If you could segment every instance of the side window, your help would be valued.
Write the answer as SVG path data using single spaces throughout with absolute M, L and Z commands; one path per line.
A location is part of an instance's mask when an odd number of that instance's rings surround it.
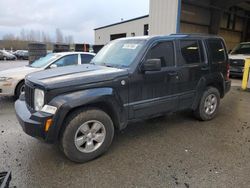
M 181 51 L 182 56 L 186 64 L 200 63 L 201 62 L 201 58 L 200 49 L 198 41 L 194 40 L 195 41 L 189 40 L 182 40 L 184 41 L 180 41 L 180 45 Z M 204 59 L 204 56 L 203 57 Z
M 90 62 L 93 58 L 94 56 L 93 55 L 85 54 L 81 54 L 81 64 L 86 64 L 90 63 Z
M 78 55 L 76 54 L 74 55 L 68 55 L 64 57 L 63 57 L 54 63 L 56 65 L 58 66 L 56 67 L 60 67 L 72 65 L 77 65 L 78 63 Z
M 208 48 L 210 56 L 212 62 L 216 62 L 225 61 L 226 59 L 225 51 L 222 41 L 217 39 L 207 40 Z
M 175 65 L 174 58 L 174 47 L 173 42 L 169 41 L 165 42 L 161 42 L 156 45 L 150 49 L 146 57 L 146 59 L 161 59 L 162 68 L 163 67 L 168 67 L 173 66 Z

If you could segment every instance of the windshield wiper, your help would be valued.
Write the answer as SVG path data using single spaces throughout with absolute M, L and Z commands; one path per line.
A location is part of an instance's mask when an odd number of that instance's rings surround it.
M 113 65 L 111 64 L 104 63 L 100 63 L 99 65 L 107 67 L 113 67 Z
M 114 65 L 104 63 L 105 66 L 108 67 L 114 67 Z
M 115 68 L 119 68 L 119 69 L 123 68 L 127 68 L 127 66 L 123 65 L 114 64 L 102 63 L 98 64 L 100 63 L 97 64 L 93 62 L 91 63 L 89 64 L 91 64 L 103 66 L 108 67 Z

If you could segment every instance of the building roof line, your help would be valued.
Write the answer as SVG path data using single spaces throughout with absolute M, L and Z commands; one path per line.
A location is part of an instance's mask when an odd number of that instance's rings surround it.
M 102 29 L 117 25 L 129 22 L 141 19 L 148 17 L 150 16 L 148 15 L 144 15 L 146 16 L 143 16 L 131 19 L 125 21 L 119 22 L 112 24 L 104 26 L 97 28 L 93 29 L 96 30 Z

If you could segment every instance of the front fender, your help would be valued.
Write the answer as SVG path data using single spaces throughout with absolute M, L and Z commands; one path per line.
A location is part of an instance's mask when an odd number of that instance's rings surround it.
M 126 119 L 125 110 L 124 112 L 122 101 L 119 96 L 114 90 L 113 88 L 95 88 L 93 89 L 89 89 L 81 91 L 77 91 L 72 93 L 66 94 L 61 95 L 56 97 L 49 102 L 49 106 L 50 105 L 57 107 L 57 111 L 53 119 L 53 125 L 50 130 L 49 129 L 48 136 L 49 142 L 54 142 L 55 140 L 53 139 L 58 139 L 59 134 L 62 127 L 65 119 L 68 114 L 70 111 L 79 107 L 89 106 L 93 104 L 102 103 L 109 105 L 113 110 L 116 114 L 115 115 L 117 116 L 118 122 L 122 122 L 122 120 Z

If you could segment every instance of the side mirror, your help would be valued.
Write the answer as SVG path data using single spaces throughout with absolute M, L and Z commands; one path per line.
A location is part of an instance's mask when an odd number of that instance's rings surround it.
M 143 63 L 141 67 L 141 69 L 143 72 L 150 71 L 160 71 L 161 69 L 161 60 L 159 59 L 149 59 L 144 62 Z
M 50 67 L 51 69 L 56 68 L 57 68 L 57 65 L 56 64 L 52 64 Z

